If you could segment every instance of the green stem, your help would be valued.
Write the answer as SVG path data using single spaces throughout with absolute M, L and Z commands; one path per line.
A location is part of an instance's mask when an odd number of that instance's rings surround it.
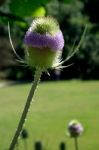
M 32 101 L 32 99 L 34 95 L 36 88 L 38 84 L 43 70 L 41 68 L 37 68 L 35 73 L 34 80 L 33 84 L 32 85 L 31 89 L 27 98 L 27 99 L 23 112 L 21 117 L 17 128 L 14 136 L 11 143 L 9 150 L 14 150 L 16 144 L 18 140 L 18 138 L 22 130 L 22 128 L 26 119 L 29 108 Z
M 19 150 L 19 143 L 17 141 L 16 146 L 16 150 Z
M 75 146 L 75 150 L 79 150 L 78 145 L 78 140 L 76 136 L 74 139 Z
M 28 146 L 27 141 L 28 140 L 24 139 L 24 150 L 28 150 Z

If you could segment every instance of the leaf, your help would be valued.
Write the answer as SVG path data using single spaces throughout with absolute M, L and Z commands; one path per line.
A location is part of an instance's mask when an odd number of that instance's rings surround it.
M 33 17 L 41 17 L 45 16 L 46 12 L 45 8 L 42 6 L 38 7 L 32 14 Z
M 33 12 L 35 10 L 40 6 L 45 4 L 50 1 L 48 0 L 38 0 L 40 1 L 36 0 L 11 0 L 9 5 L 10 9 L 11 12 L 15 15 L 23 17 L 27 16 L 31 16 L 31 15 Z
M 64 0 L 65 3 L 70 3 L 74 0 Z

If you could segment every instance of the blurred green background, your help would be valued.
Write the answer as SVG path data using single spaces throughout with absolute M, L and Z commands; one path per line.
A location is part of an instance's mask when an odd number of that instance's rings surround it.
M 20 137 L 19 144 L 19 148 L 14 150 L 35 150 L 34 145 L 35 141 L 40 141 L 43 145 L 43 150 L 63 150 L 59 148 L 60 142 L 64 142 L 67 146 L 67 150 L 75 150 L 74 143 L 73 139 L 67 136 L 67 128 L 68 124 L 71 120 L 76 119 L 81 122 L 84 128 L 84 131 L 82 135 L 78 140 L 79 146 L 79 150 L 99 150 L 99 81 L 78 81 L 73 80 L 73 81 L 41 82 L 37 90 L 35 95 L 34 100 L 29 111 L 24 128 L 28 130 L 29 137 L 28 135 L 27 144 L 28 148 L 24 147 L 24 142 Z M 12 137 L 17 127 L 18 122 L 23 109 L 26 98 L 31 85 L 29 84 L 19 84 L 14 86 L 6 87 L 0 89 L 0 150 L 8 150 Z
M 42 80 L 65 79 L 70 79 L 74 78 L 86 80 L 95 79 L 99 79 L 99 23 L 99 9 L 98 0 L 40 0 L 36 1 L 32 0 L 0 0 L 0 78 L 3 79 L 8 78 L 6 79 L 15 80 L 30 80 L 33 78 L 32 75 L 32 71 L 28 68 L 19 64 L 16 60 L 16 58 L 11 49 L 11 47 L 8 36 L 8 27 L 7 29 L 8 22 L 10 23 L 11 33 L 13 44 L 17 52 L 20 56 L 20 57 L 24 58 L 24 48 L 23 41 L 24 35 L 30 25 L 32 21 L 35 17 L 46 16 L 51 16 L 55 17 L 58 21 L 60 25 L 60 27 L 64 35 L 65 43 L 63 54 L 63 59 L 67 56 L 76 38 L 76 45 L 77 45 L 79 41 L 84 30 L 86 23 L 88 27 L 87 32 L 79 51 L 67 62 L 64 64 L 67 65 L 71 63 L 71 62 L 75 64 L 65 69 L 60 73 L 55 70 L 54 71 L 50 71 L 51 75 L 51 77 L 49 77 L 45 75 L 43 75 Z

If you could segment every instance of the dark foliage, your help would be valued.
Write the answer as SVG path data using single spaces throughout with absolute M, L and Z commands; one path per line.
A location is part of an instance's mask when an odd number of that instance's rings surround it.
M 99 67 L 99 12 L 98 14 L 99 9 L 98 0 L 52 0 L 48 1 L 44 0 L 40 0 L 40 2 L 38 6 L 37 2 L 32 1 L 32 2 L 35 6 L 35 9 L 34 6 L 33 7 L 33 11 L 37 8 L 41 6 L 45 7 L 46 13 L 46 15 L 49 15 L 54 17 L 59 21 L 61 29 L 63 32 L 65 41 L 65 45 L 63 53 L 63 60 L 67 56 L 71 49 L 75 40 L 76 40 L 75 47 L 78 44 L 85 27 L 86 23 L 88 26 L 87 32 L 79 51 L 67 62 L 63 65 L 67 65 L 71 63 L 75 63 L 73 65 L 63 70 L 59 76 L 56 75 L 56 71 L 51 71 L 51 77 L 49 77 L 45 74 L 43 75 L 42 80 L 63 79 L 79 78 L 82 79 L 99 79 L 99 71 L 98 73 Z M 7 1 L 1 0 L 0 3 L 0 39 L 4 37 L 8 40 L 7 29 L 7 23 L 9 20 L 11 28 L 11 33 L 14 45 L 18 54 L 24 59 L 24 53 L 23 38 L 26 31 L 33 18 L 32 15 L 32 5 L 30 11 L 29 10 L 27 6 L 27 11 L 29 16 L 26 15 L 26 13 L 22 7 L 18 8 L 21 13 L 22 11 L 21 15 L 18 14 L 20 13 L 16 11 L 16 6 L 13 6 L 13 0 L 10 0 L 10 3 L 7 3 Z M 2 64 L 2 67 L 0 66 L 2 70 L 6 73 L 6 77 L 10 79 L 17 80 L 30 80 L 33 78 L 32 74 L 33 70 L 32 72 L 28 67 L 20 65 L 15 61 L 15 57 L 9 49 L 7 43 L 6 47 L 4 43 L 3 51 L 0 47 L 1 56 L 0 54 L 0 64 Z M 25 1 L 20 1 L 21 4 Z M 24 6 L 26 5 L 25 3 Z

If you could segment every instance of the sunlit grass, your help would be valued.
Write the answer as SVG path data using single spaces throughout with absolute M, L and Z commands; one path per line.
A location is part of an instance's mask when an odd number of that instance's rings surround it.
M 80 150 L 99 150 L 99 81 L 63 81 L 61 82 L 48 82 L 40 84 L 37 90 L 30 110 L 28 116 L 25 126 L 29 132 L 29 138 L 28 140 L 29 150 L 33 150 L 33 143 L 38 140 L 41 140 L 47 150 L 59 150 L 59 144 L 62 140 L 67 143 L 68 150 L 74 150 L 73 140 L 66 136 L 66 129 L 67 125 L 70 120 L 75 119 L 79 120 L 83 125 L 85 129 L 83 136 L 79 140 Z M 0 89 L 0 150 L 4 150 L 9 147 L 11 140 L 17 126 L 17 124 L 24 106 L 27 96 L 31 86 L 30 84 L 25 84 L 21 85 L 17 85 L 3 88 Z M 20 149 L 18 150 L 23 150 L 23 141 L 19 140 Z

